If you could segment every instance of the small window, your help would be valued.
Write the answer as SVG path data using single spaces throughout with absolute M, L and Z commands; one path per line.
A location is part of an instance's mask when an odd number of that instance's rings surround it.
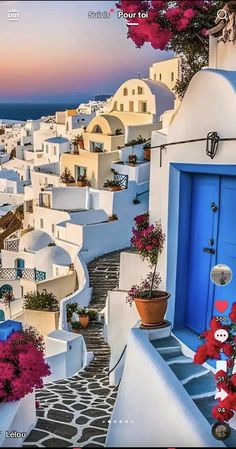
M 163 80 L 162 79 L 162 74 L 160 72 L 159 77 L 159 81 Z
M 43 229 L 43 219 L 41 217 L 40 222 L 40 228 Z
M 70 131 L 69 130 L 69 125 L 67 121 L 66 123 L 66 132 Z
M 174 79 L 174 72 L 171 72 L 171 80 L 173 83 Z
M 124 104 L 120 104 L 120 111 L 124 111 Z
M 47 185 L 48 183 L 48 178 L 46 177 L 45 176 L 44 185 Z
M 135 89 L 132 89 L 132 95 L 135 95 Z
M 56 157 L 57 153 L 57 149 L 56 146 L 53 147 L 54 154 Z
M 147 103 L 146 102 L 142 102 L 141 105 L 141 111 L 142 113 L 146 113 L 147 111 Z
M 102 129 L 100 125 L 95 125 L 95 126 L 92 132 L 94 133 L 98 133 L 102 134 L 103 133 Z
M 138 95 L 143 94 L 143 88 L 140 86 L 138 86 Z
M 128 90 L 129 89 L 125 88 L 123 90 L 123 95 L 126 96 L 128 95 Z
M 50 146 L 46 145 L 46 153 L 50 152 L 49 151 L 49 147 Z
M 55 224 L 52 224 L 52 234 L 56 233 L 55 232 Z

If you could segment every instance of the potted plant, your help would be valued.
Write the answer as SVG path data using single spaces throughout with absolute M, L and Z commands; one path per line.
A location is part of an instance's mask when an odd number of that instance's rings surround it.
M 161 283 L 160 275 L 157 271 L 158 256 L 162 252 L 164 244 L 165 238 L 160 222 L 150 225 L 148 221 L 148 215 L 146 214 L 135 217 L 135 226 L 132 231 L 133 235 L 131 239 L 131 245 L 138 250 L 138 252 L 142 259 L 148 261 L 151 268 L 151 272 L 146 277 L 139 285 L 133 285 L 128 293 L 127 301 L 131 306 L 134 300 L 143 325 L 146 326 L 157 326 L 162 324 L 167 307 L 167 302 L 170 296 L 168 292 L 158 290 Z
M 144 154 L 144 160 L 149 161 L 150 161 L 151 155 L 151 142 L 150 140 L 143 146 Z
M 119 129 L 117 128 L 114 133 L 117 137 L 117 135 L 122 135 L 123 134 L 122 129 Z
M 13 332 L 8 338 L 0 342 L 1 349 L 0 352 L 0 367 L 1 372 L 0 385 L 0 405 L 1 429 L 9 429 L 9 418 L 12 423 L 18 421 L 20 414 L 21 420 L 21 431 L 25 433 L 29 433 L 34 423 L 35 415 L 35 394 L 34 389 L 38 390 L 43 387 L 43 378 L 51 374 L 49 367 L 44 358 L 44 346 L 42 337 L 31 327 L 26 329 Z M 8 438 L 2 434 L 1 442 L 1 446 L 8 446 L 7 442 Z
M 97 321 L 98 319 L 98 314 L 97 310 L 93 309 L 88 309 L 87 313 L 88 313 L 89 318 L 89 322 Z
M 82 326 L 80 322 L 81 321 L 71 321 L 71 326 L 74 333 L 80 333 L 80 328 L 81 330 Z
M 69 184 L 70 185 L 75 183 L 75 179 L 74 178 L 71 174 L 71 172 L 66 166 L 60 177 L 61 182 L 67 184 L 65 185 Z
M 82 150 L 83 148 L 83 137 L 80 135 L 78 135 L 73 138 L 72 143 L 74 147 L 74 152 L 75 154 L 79 154 L 79 148 L 80 146 Z
M 83 175 L 79 175 L 77 179 L 77 186 L 79 187 L 83 187 L 88 185 L 88 180 L 86 174 L 86 173 Z
M 113 180 L 109 180 L 107 179 L 103 186 L 104 188 L 108 188 L 111 191 L 118 191 L 122 190 L 122 188 L 119 183 L 118 181 Z
M 59 320 L 59 306 L 58 301 L 53 293 L 49 292 L 44 288 L 41 292 L 35 291 L 27 292 L 24 297 L 25 298 L 23 306 L 24 310 L 23 312 L 24 318 L 24 322 L 29 323 L 39 331 L 42 335 L 46 335 L 50 332 L 58 328 Z
M 89 309 L 85 308 L 82 307 L 78 309 L 78 313 L 79 319 L 80 322 L 82 327 L 85 328 L 88 326 L 89 320 L 89 315 L 88 310 Z
M 135 166 L 137 161 L 137 155 L 135 154 L 130 154 L 128 157 L 128 161 L 130 165 Z
M 12 290 L 5 290 L 3 293 L 2 297 L 2 301 L 7 309 L 9 310 L 9 316 L 11 319 L 11 304 L 14 299 L 13 292 Z
M 67 318 L 67 322 L 71 322 L 72 321 L 73 313 L 79 312 L 78 311 L 78 304 L 74 302 L 70 303 L 66 305 Z

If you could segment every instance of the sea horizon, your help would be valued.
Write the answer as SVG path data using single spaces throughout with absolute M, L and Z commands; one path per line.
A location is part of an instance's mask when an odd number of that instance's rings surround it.
M 35 120 L 39 119 L 43 116 L 54 115 L 56 111 L 64 111 L 62 110 L 77 108 L 81 102 L 79 101 L 75 103 L 69 102 L 64 102 L 52 103 L 48 102 L 42 103 L 22 103 L 0 103 L 0 120 L 14 120 L 25 121 L 29 119 Z

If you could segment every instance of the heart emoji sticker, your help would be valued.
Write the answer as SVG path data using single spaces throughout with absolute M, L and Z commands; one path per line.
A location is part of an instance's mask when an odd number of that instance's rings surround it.
M 228 307 L 228 301 L 226 300 L 216 300 L 214 305 L 215 305 L 216 310 L 219 312 L 223 313 Z

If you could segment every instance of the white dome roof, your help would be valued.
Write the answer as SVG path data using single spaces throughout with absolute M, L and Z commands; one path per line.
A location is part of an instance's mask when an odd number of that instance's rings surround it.
M 53 276 L 53 264 L 65 266 L 69 266 L 71 262 L 71 258 L 69 254 L 61 247 L 57 246 L 48 246 L 46 247 L 41 249 L 37 254 L 37 259 L 35 263 L 36 265 L 36 269 L 40 271 L 46 272 L 47 278 L 49 278 Z
M 53 242 L 53 240 L 49 234 L 39 229 L 35 229 L 26 233 L 20 238 L 19 249 L 20 251 L 24 251 L 24 250 L 33 252 L 37 252 L 43 248 L 48 246 L 48 244 Z

